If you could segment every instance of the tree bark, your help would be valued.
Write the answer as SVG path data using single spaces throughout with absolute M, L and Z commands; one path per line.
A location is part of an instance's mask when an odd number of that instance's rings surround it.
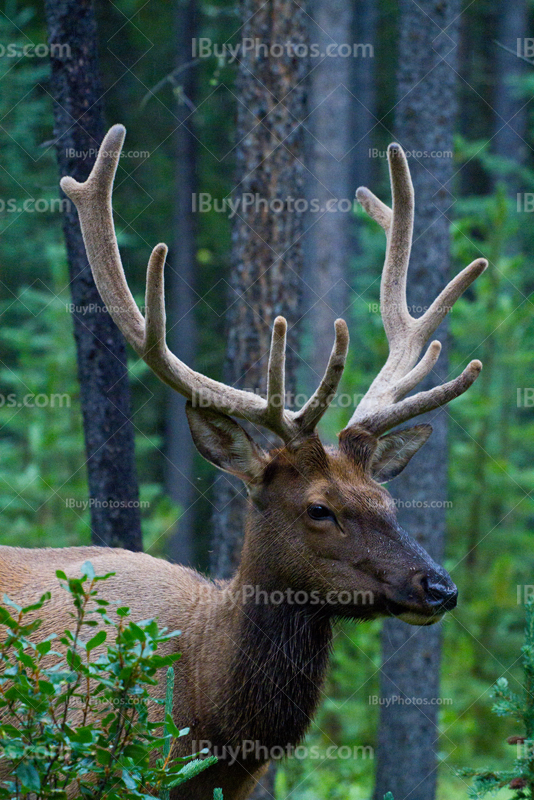
M 525 74 L 528 65 L 516 55 L 518 40 L 524 41 L 527 32 L 528 20 L 527 0 L 502 0 L 499 6 L 497 24 L 497 38 L 499 43 L 515 51 L 511 53 L 498 46 L 495 55 L 495 89 L 493 106 L 495 115 L 495 133 L 493 141 L 494 152 L 505 158 L 512 159 L 519 164 L 524 163 L 527 152 L 526 144 L 528 105 L 527 100 L 517 97 L 512 81 Z M 517 185 L 514 189 L 514 195 L 517 190 Z
M 303 121 L 306 114 L 306 94 L 307 58 L 293 54 L 285 48 L 282 56 L 275 55 L 271 45 L 305 45 L 307 41 L 307 17 L 304 7 L 289 0 L 242 0 L 243 40 L 257 40 L 269 50 L 251 48 L 240 57 L 237 84 L 238 107 L 236 139 L 238 143 L 234 200 L 248 198 L 251 202 L 243 204 L 235 220 L 232 237 L 232 264 L 227 316 L 228 338 L 224 380 L 233 385 L 265 392 L 271 327 L 277 315 L 282 314 L 288 319 L 288 339 L 286 369 L 286 390 L 290 395 L 295 393 L 297 360 L 297 327 L 301 290 L 303 214 L 295 212 L 294 199 L 304 197 L 305 182 Z M 243 488 L 224 474 L 216 481 L 212 569 L 217 577 L 229 578 L 238 564 L 243 539 L 244 517 Z M 253 792 L 252 800 L 272 800 L 275 771 L 272 766 Z M 256 438 L 263 433 L 247 427 Z
M 134 455 L 134 433 L 130 415 L 130 397 L 124 340 L 106 310 L 96 288 L 87 259 L 75 207 L 70 203 L 62 218 L 69 267 L 81 402 L 85 438 L 91 514 L 91 535 L 93 544 L 121 547 L 136 551 L 142 550 L 139 497 Z M 98 64 L 96 22 L 91 0 L 45 0 L 49 44 L 65 46 L 51 49 L 51 85 L 54 102 L 54 133 L 60 175 L 72 175 L 79 182 L 87 178 L 103 135 L 102 93 Z
M 169 316 L 172 322 L 168 335 L 169 347 L 185 364 L 194 365 L 196 360 L 197 342 L 196 321 L 194 311 L 196 302 L 195 285 L 195 232 L 192 209 L 192 198 L 196 183 L 196 153 L 194 135 L 189 131 L 192 124 L 190 107 L 183 100 L 184 95 L 190 102 L 194 95 L 194 69 L 189 68 L 177 75 L 178 100 L 175 111 L 176 121 L 175 143 L 176 153 L 175 205 L 174 212 L 174 245 L 167 273 Z M 189 566 L 194 566 L 195 560 L 194 536 L 196 491 L 193 482 L 194 449 L 185 412 L 185 399 L 170 388 L 167 393 L 166 424 L 166 484 L 169 495 L 180 506 L 181 515 L 170 543 L 170 556 L 173 561 Z M 191 61 L 191 41 L 195 34 L 195 0 L 183 0 L 175 5 L 175 23 L 176 67 L 180 67 Z
M 307 41 L 307 16 L 303 7 L 288 0 L 242 0 L 243 40 L 259 40 L 261 47 L 248 49 L 241 54 L 237 82 L 238 109 L 237 118 L 237 165 L 234 201 L 243 201 L 234 224 L 232 240 L 232 264 L 227 314 L 228 338 L 224 380 L 234 386 L 265 392 L 271 328 L 276 316 L 282 314 L 288 318 L 287 374 L 286 391 L 294 394 L 297 363 L 297 323 L 301 291 L 302 243 L 304 215 L 295 211 L 294 199 L 304 197 L 305 176 L 302 121 L 305 117 L 307 59 L 289 51 L 285 44 L 305 45 Z M 216 481 L 212 571 L 218 577 L 229 577 L 237 567 L 243 538 L 243 489 L 224 474 Z M 284 55 L 277 55 L 279 49 L 270 45 L 282 46 Z M 262 433 L 253 431 L 256 438 Z
M 375 145 L 377 128 L 376 69 L 375 49 L 377 35 L 378 9 L 376 0 L 356 0 L 353 18 L 353 41 L 360 44 L 370 44 L 373 48 L 373 54 L 352 59 L 351 72 L 351 90 L 354 97 L 351 104 L 352 152 L 352 171 L 350 188 L 352 193 L 359 186 L 373 186 L 375 175 L 375 160 L 370 157 L 369 150 Z
M 304 318 L 313 332 L 311 353 L 307 361 L 309 365 L 309 392 L 313 392 L 328 360 L 332 345 L 335 318 L 344 316 L 348 303 L 348 271 L 351 255 L 350 241 L 351 211 L 355 188 L 352 184 L 351 168 L 353 160 L 351 114 L 354 100 L 350 91 L 352 58 L 340 57 L 336 50 L 333 55 L 314 58 L 311 65 L 309 115 L 306 126 L 311 131 L 309 198 L 311 211 L 308 218 L 309 230 L 306 246 L 306 277 Z M 311 5 L 310 41 L 316 44 L 320 53 L 326 53 L 329 46 L 345 46 L 352 42 L 352 0 L 315 0 Z
M 454 171 L 452 158 L 433 154 L 452 150 L 456 108 L 456 58 L 460 4 L 457 0 L 432 0 L 421 5 L 402 0 L 400 6 L 398 101 L 395 134 L 405 150 L 427 153 L 426 157 L 410 157 L 410 165 L 415 189 L 416 215 L 412 256 L 408 284 L 408 301 L 411 312 L 417 317 L 423 312 L 448 280 L 449 266 L 449 210 L 454 200 L 450 183 Z M 435 796 L 437 772 L 436 750 L 438 737 L 437 719 L 441 641 L 441 626 L 413 628 L 397 620 L 388 620 L 383 626 L 382 645 L 381 695 L 383 699 L 401 697 L 400 703 L 381 706 L 378 742 L 378 767 L 374 798 L 381 800 L 388 790 L 398 800 L 430 800 Z M 425 415 L 435 430 L 428 444 L 392 486 L 392 492 L 398 503 L 399 523 L 419 541 L 438 562 L 443 558 L 446 519 L 443 502 L 447 495 L 447 411 Z M 426 387 L 449 379 L 446 348 L 440 358 Z M 421 704 L 402 704 L 402 699 L 421 698 Z M 442 342 L 446 341 L 446 326 L 442 326 L 438 335 Z M 432 502 L 435 507 L 422 507 Z

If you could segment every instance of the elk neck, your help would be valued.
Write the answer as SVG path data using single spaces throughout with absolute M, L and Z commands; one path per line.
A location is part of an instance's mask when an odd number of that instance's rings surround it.
M 249 513 L 242 559 L 236 575 L 226 588 L 233 598 L 232 624 L 235 640 L 225 693 L 227 698 L 218 716 L 224 728 L 224 738 L 236 742 L 244 739 L 257 741 L 267 748 L 296 744 L 304 736 L 319 703 L 331 648 L 332 634 L 330 618 L 315 604 L 298 604 L 288 599 L 287 582 L 281 578 L 276 567 L 282 556 L 271 557 L 269 537 L 256 535 L 258 522 L 252 509 Z

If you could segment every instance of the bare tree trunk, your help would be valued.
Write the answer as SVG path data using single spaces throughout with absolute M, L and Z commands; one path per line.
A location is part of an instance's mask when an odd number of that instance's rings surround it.
M 192 124 L 190 103 L 194 95 L 194 69 L 186 69 L 177 76 L 178 100 L 175 114 L 177 119 L 175 136 L 176 158 L 175 208 L 174 213 L 174 243 L 170 266 L 167 270 L 170 326 L 168 338 L 171 349 L 185 364 L 194 364 L 196 360 L 197 340 L 196 322 L 194 310 L 196 302 L 195 288 L 195 234 L 192 209 L 192 195 L 195 190 L 196 174 L 195 141 L 190 129 Z M 180 507 L 182 512 L 170 545 L 170 556 L 173 561 L 190 566 L 195 565 L 194 533 L 196 492 L 192 482 L 194 449 L 184 409 L 185 401 L 177 392 L 168 389 L 166 417 L 166 484 L 169 495 Z M 195 0 L 180 0 L 175 7 L 175 38 L 178 68 L 191 61 L 191 44 L 195 29 Z
M 496 80 L 493 105 L 495 116 L 495 135 L 493 141 L 494 150 L 500 156 L 514 160 L 518 164 L 524 163 L 527 151 L 526 143 L 528 104 L 525 99 L 518 98 L 512 83 L 528 69 L 528 65 L 517 56 L 517 41 L 524 41 L 527 32 L 528 14 L 526 0 L 500 0 L 497 23 L 497 38 L 500 43 L 515 52 L 511 53 L 498 46 L 495 55 L 495 72 Z M 514 192 L 518 191 L 516 185 Z
M 352 158 L 351 192 L 359 186 L 374 186 L 375 160 L 370 157 L 369 153 L 376 141 L 377 119 L 375 46 L 377 34 L 378 13 L 377 0 L 356 0 L 353 18 L 353 41 L 360 45 L 370 45 L 373 49 L 359 50 L 359 56 L 351 60 L 351 92 L 354 97 L 352 101 L 351 126 L 352 130 L 351 152 Z
M 305 172 L 303 157 L 303 129 L 301 124 L 306 112 L 306 92 L 307 58 L 293 54 L 284 47 L 284 55 L 278 57 L 271 45 L 307 44 L 307 18 L 304 7 L 289 0 L 242 0 L 243 39 L 259 40 L 268 50 L 252 48 L 242 55 L 238 72 L 237 169 L 234 198 L 253 198 L 236 217 L 233 232 L 229 303 L 227 315 L 228 341 L 224 380 L 233 385 L 265 392 L 271 327 L 277 314 L 287 316 L 289 326 L 286 369 L 288 393 L 294 393 L 297 362 L 297 331 L 295 325 L 298 318 L 301 292 L 303 213 L 296 213 L 290 198 L 304 198 Z M 237 565 L 242 545 L 244 514 L 243 490 L 226 476 L 221 476 L 215 486 L 215 503 L 212 572 L 219 577 L 229 577 Z M 270 768 L 253 794 L 254 800 L 266 800 L 274 795 L 274 768 Z
M 288 41 L 300 46 L 307 42 L 307 18 L 304 8 L 288 0 L 242 0 L 243 39 L 259 40 L 261 47 L 248 49 L 240 59 L 237 85 L 238 105 L 237 128 L 237 176 L 234 198 L 249 198 L 252 202 L 243 205 L 235 220 L 227 317 L 228 341 L 224 380 L 229 384 L 265 392 L 271 327 L 277 314 L 288 318 L 287 391 L 294 394 L 297 362 L 297 332 L 294 324 L 298 318 L 301 289 L 303 214 L 295 212 L 294 199 L 304 197 L 303 130 L 301 122 L 305 118 L 307 58 L 295 55 L 285 46 Z M 229 577 L 236 567 L 241 549 L 243 530 L 243 503 L 240 488 L 226 476 L 221 476 L 216 483 L 212 571 L 217 577 Z M 272 45 L 282 46 L 284 55 L 280 55 Z
M 311 133 L 309 151 L 311 178 L 308 183 L 308 188 L 311 211 L 308 218 L 309 230 L 306 246 L 304 317 L 313 333 L 311 354 L 308 359 L 310 391 L 315 388 L 330 355 L 334 320 L 344 315 L 348 304 L 348 269 L 351 255 L 350 236 L 352 200 L 355 188 L 352 184 L 351 168 L 353 163 L 351 116 L 354 99 L 350 91 L 352 58 L 342 57 L 337 52 L 352 42 L 352 0 L 315 0 L 311 3 L 310 40 L 322 55 L 330 50 L 333 55 L 314 58 L 311 65 L 309 114 L 307 126 Z
M 449 232 L 448 211 L 454 200 L 450 183 L 453 173 L 453 159 L 440 152 L 451 151 L 456 113 L 456 54 L 458 39 L 459 0 L 432 0 L 422 6 L 407 0 L 400 0 L 398 103 L 395 135 L 406 150 L 426 152 L 429 156 L 409 158 L 417 201 L 413 251 L 408 284 L 408 302 L 412 313 L 417 316 L 426 309 L 449 278 Z M 437 720 L 441 642 L 440 626 L 413 628 L 397 620 L 388 620 L 383 627 L 381 685 L 382 698 L 402 698 L 381 707 L 378 747 L 378 765 L 375 798 L 382 800 L 386 791 L 392 791 L 396 800 L 430 800 L 435 796 L 437 772 L 436 754 L 438 735 Z M 445 534 L 445 511 L 443 502 L 447 495 L 447 411 L 426 415 L 434 430 L 430 442 L 392 486 L 392 491 L 399 504 L 399 521 L 438 562 L 442 560 Z M 447 353 L 442 353 L 428 384 L 442 383 L 448 376 Z M 442 326 L 439 339 L 447 339 Z M 421 698 L 421 704 L 414 703 L 412 698 Z M 421 507 L 434 501 L 434 507 Z M 402 704 L 408 698 L 413 702 Z
M 142 550 L 138 486 L 135 466 L 134 433 L 130 415 L 130 397 L 124 339 L 104 307 L 95 285 L 87 259 L 75 207 L 70 203 L 62 215 L 71 283 L 74 328 L 86 449 L 91 513 L 92 540 L 94 544 L 127 548 L 136 551 Z M 103 134 L 102 92 L 98 66 L 96 24 L 92 0 L 45 0 L 49 42 L 57 47 L 51 48 L 51 85 L 54 99 L 55 141 L 60 175 L 69 174 L 81 182 L 87 178 L 95 159 L 95 150 L 100 144 Z

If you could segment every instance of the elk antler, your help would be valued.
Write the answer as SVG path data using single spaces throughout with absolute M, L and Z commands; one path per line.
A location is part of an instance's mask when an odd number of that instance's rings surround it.
M 472 360 L 459 377 L 449 382 L 402 400 L 433 369 L 442 348 L 439 341 L 432 341 L 422 359 L 417 363 L 423 347 L 459 297 L 487 267 L 487 260 L 480 258 L 471 263 L 448 284 L 420 318 L 413 318 L 408 311 L 406 296 L 406 280 L 412 241 L 414 205 L 413 187 L 406 157 L 399 144 L 390 144 L 388 150 L 388 156 L 393 203 L 391 209 L 366 188 L 359 188 L 356 193 L 357 199 L 369 215 L 383 227 L 387 238 L 387 247 L 381 283 L 380 305 L 383 322 L 389 345 L 389 354 L 386 362 L 357 407 L 347 427 L 359 426 L 378 435 L 411 418 L 439 407 L 465 392 L 479 375 L 483 364 L 477 360 Z
M 163 272 L 167 251 L 166 244 L 157 244 L 153 250 L 148 265 L 146 287 L 146 316 L 142 316 L 127 285 L 115 234 L 112 209 L 112 188 L 126 131 L 122 125 L 114 125 L 104 138 L 96 162 L 87 180 L 82 184 L 70 177 L 62 177 L 61 187 L 77 207 L 87 254 L 98 290 L 113 319 L 135 351 L 163 381 L 193 402 L 241 418 L 265 427 L 280 436 L 286 443 L 311 434 L 333 398 L 342 375 L 348 349 L 349 337 L 345 321 L 337 319 L 335 323 L 335 341 L 324 376 L 316 392 L 297 413 L 284 408 L 284 371 L 287 323 L 282 316 L 274 321 L 269 361 L 267 398 L 220 383 L 194 371 L 176 357 L 165 344 L 166 333 Z

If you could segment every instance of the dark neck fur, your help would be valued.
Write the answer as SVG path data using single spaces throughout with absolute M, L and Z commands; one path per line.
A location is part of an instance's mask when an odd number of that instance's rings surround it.
M 332 639 L 331 624 L 328 618 L 320 614 L 317 607 L 307 607 L 284 603 L 278 605 L 250 602 L 240 607 L 239 634 L 235 648 L 235 657 L 228 683 L 228 703 L 219 716 L 223 738 L 235 745 L 244 740 L 255 741 L 268 748 L 297 744 L 305 734 L 320 700 L 320 691 L 326 672 Z

